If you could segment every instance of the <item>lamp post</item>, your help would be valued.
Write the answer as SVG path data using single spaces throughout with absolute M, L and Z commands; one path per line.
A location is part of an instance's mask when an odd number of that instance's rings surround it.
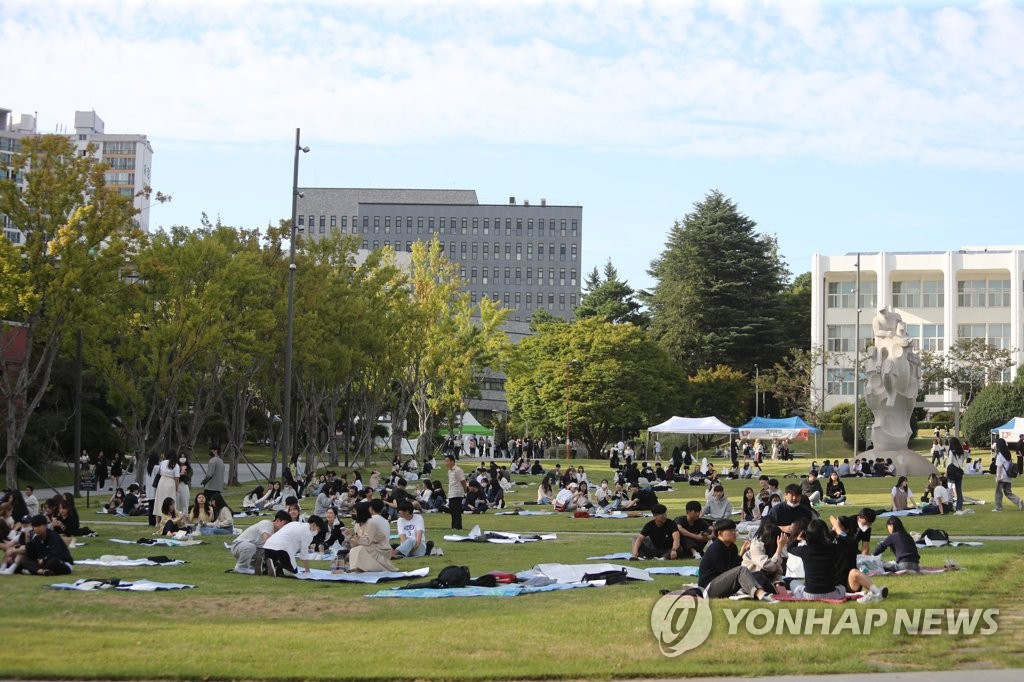
M 572 369 L 578 362 L 574 359 L 567 361 L 566 368 L 566 431 L 565 460 L 571 460 L 570 442 L 571 398 L 571 375 Z
M 759 417 L 759 368 L 758 364 L 755 364 L 755 417 Z
M 292 357 L 294 306 L 294 278 L 296 269 L 295 256 L 295 245 L 297 230 L 297 200 L 301 195 L 298 189 L 299 152 L 308 153 L 310 148 L 300 145 L 300 129 L 296 128 L 295 140 L 292 193 L 291 204 L 291 216 L 287 305 L 287 324 L 285 352 L 284 398 L 282 428 L 283 466 L 289 466 L 291 457 L 291 405 Z

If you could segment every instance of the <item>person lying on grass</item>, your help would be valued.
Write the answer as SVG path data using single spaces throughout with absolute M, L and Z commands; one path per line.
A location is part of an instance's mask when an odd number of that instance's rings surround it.
M 645 524 L 633 543 L 631 559 L 648 558 L 678 559 L 680 551 L 680 534 L 676 524 L 668 519 L 667 508 L 661 504 L 656 504 L 652 507 L 653 519 Z

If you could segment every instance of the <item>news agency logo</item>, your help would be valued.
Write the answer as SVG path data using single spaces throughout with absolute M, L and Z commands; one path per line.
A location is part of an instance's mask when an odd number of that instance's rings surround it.
M 668 593 L 660 598 L 653 607 L 651 615 L 651 626 L 653 634 L 658 641 L 661 652 L 665 657 L 674 657 L 698 647 L 706 641 L 712 630 L 712 612 L 707 598 L 696 598 L 680 591 Z
M 801 636 L 890 634 L 894 636 L 913 635 L 972 635 L 989 636 L 998 632 L 999 609 L 910 609 L 900 608 L 890 612 L 884 609 L 860 609 L 854 608 L 832 609 L 769 607 L 730 607 L 722 610 L 729 637 L 745 633 L 752 636 Z M 682 592 L 673 592 L 660 597 L 651 611 L 651 627 L 662 654 L 667 657 L 674 657 L 701 646 L 710 635 L 714 621 L 708 598 L 698 598 Z

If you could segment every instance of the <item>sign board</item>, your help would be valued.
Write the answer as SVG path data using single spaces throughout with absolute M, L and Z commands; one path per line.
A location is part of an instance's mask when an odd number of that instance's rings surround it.
M 95 472 L 91 471 L 83 471 L 80 473 L 79 482 L 79 489 L 82 491 L 97 491 L 97 482 Z

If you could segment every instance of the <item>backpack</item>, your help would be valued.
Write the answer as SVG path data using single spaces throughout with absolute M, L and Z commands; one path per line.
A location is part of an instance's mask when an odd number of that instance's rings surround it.
M 469 583 L 471 576 L 469 569 L 464 566 L 447 566 L 440 571 L 438 575 L 433 581 L 441 588 L 456 587 L 464 587 Z
M 946 531 L 939 529 L 928 529 L 921 533 L 920 539 L 917 544 L 928 546 L 941 546 L 949 543 L 950 539 L 948 534 Z
M 1006 474 L 1008 478 L 1017 478 L 1020 474 L 1020 470 L 1016 462 L 1009 460 L 1006 467 Z

